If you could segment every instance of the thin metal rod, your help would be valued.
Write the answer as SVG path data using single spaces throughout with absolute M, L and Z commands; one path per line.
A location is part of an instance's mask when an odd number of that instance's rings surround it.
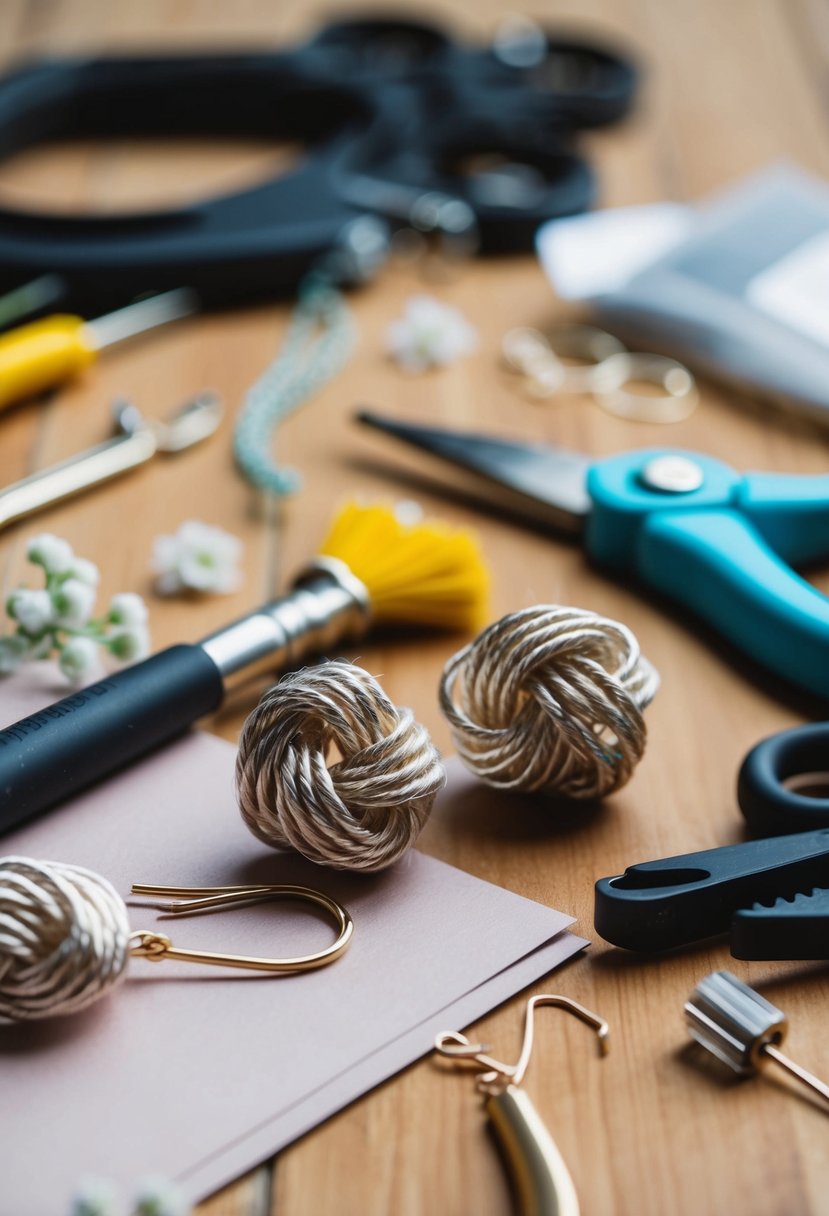
M 808 1071 L 797 1064 L 771 1044 L 765 1044 L 761 1049 L 761 1054 L 772 1060 L 821 1098 L 824 1102 L 829 1103 L 829 1087 Z
M 170 291 L 144 299 L 86 323 L 84 332 L 92 347 L 97 350 L 127 339 L 153 328 L 194 313 L 199 309 L 199 300 L 195 293 L 188 288 L 177 288 Z

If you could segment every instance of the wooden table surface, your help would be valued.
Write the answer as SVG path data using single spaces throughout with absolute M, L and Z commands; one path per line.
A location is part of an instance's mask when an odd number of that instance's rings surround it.
M 597 941 L 591 915 L 593 880 L 638 860 L 731 843 L 742 835 L 733 786 L 739 760 L 758 738 L 808 718 L 810 708 L 738 663 L 678 611 L 653 603 L 590 569 L 575 546 L 442 499 L 433 482 L 418 493 L 425 508 L 478 529 L 493 571 L 492 617 L 541 601 L 583 606 L 627 622 L 662 675 L 662 688 L 648 713 L 649 750 L 629 786 L 593 814 L 553 810 L 541 800 L 506 798 L 480 816 L 472 805 L 432 821 L 421 839 L 424 850 L 487 880 L 573 913 L 593 948 L 536 990 L 561 990 L 603 1013 L 613 1025 L 613 1051 L 601 1064 L 584 1028 L 566 1018 L 544 1020 L 528 1087 L 568 1161 L 587 1214 L 748 1213 L 758 1216 L 829 1212 L 826 1115 L 774 1082 L 733 1083 L 686 1045 L 681 1006 L 699 977 L 724 965 L 757 986 L 791 1015 L 790 1054 L 826 1075 L 826 969 L 813 964 L 739 964 L 721 943 L 646 962 Z M 150 596 L 149 558 L 153 537 L 192 517 L 220 525 L 244 539 L 246 580 L 238 594 L 197 603 L 151 599 L 154 647 L 202 636 L 271 595 L 311 552 L 337 500 L 350 490 L 374 497 L 413 492 L 393 471 L 420 467 L 348 421 L 355 403 L 371 403 L 402 416 L 549 439 L 599 455 L 663 442 L 708 452 L 739 467 L 822 473 L 829 457 L 827 436 L 706 381 L 697 413 L 669 430 L 615 419 L 578 397 L 538 406 L 521 397 L 498 363 L 500 337 L 513 325 L 549 326 L 565 316 L 532 256 L 470 265 L 446 282 L 425 282 L 419 270 L 392 264 L 352 300 L 360 346 L 346 370 L 281 431 L 280 454 L 303 472 L 305 488 L 280 511 L 265 517 L 231 463 L 231 423 L 245 390 L 272 356 L 285 329 L 289 308 L 277 305 L 194 319 L 112 353 L 82 380 L 44 402 L 13 410 L 1 420 L 0 484 L 22 477 L 105 437 L 111 400 L 126 393 L 149 415 L 162 416 L 203 386 L 218 389 L 229 408 L 219 437 L 185 456 L 158 460 L 139 473 L 3 534 L 0 550 L 4 592 L 21 577 L 26 537 L 43 528 L 56 532 L 103 567 L 102 595 L 129 589 Z M 605 206 L 698 198 L 779 157 L 829 176 L 829 14 L 824 0 L 561 0 L 534 11 L 628 43 L 648 69 L 634 118 L 586 140 Z M 509 1192 L 469 1077 L 448 1075 L 426 1059 L 373 1092 L 198 1209 L 200 1216 L 412 1216 L 416 1213 L 499 1216 L 512 1210 Z M 2 0 L 0 42 L 5 57 L 95 49 L 275 46 L 306 33 L 342 2 L 317 7 L 302 0 L 191 0 L 114 4 L 109 0 Z M 282 151 L 259 145 L 113 144 L 56 146 L 16 157 L 0 173 L 0 202 L 105 210 L 162 204 L 249 181 L 269 170 Z M 446 371 L 406 378 L 383 357 L 383 331 L 410 295 L 426 290 L 460 307 L 481 333 L 480 350 Z M 381 677 L 391 697 L 414 708 L 446 753 L 451 745 L 435 699 L 439 671 L 460 640 L 441 637 L 360 646 L 359 662 Z M 505 0 L 456 0 L 430 12 L 468 37 L 485 38 L 509 7 Z M 518 1041 L 523 995 L 484 1020 L 480 1035 L 510 1055 Z M 238 701 L 208 725 L 233 741 L 253 700 Z

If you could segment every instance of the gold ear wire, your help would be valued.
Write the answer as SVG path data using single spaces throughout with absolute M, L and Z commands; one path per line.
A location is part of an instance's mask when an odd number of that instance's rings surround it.
M 571 998 L 555 994 L 540 994 L 529 999 L 526 1005 L 523 1041 L 518 1061 L 513 1066 L 487 1055 L 488 1045 L 472 1043 L 461 1032 L 443 1032 L 436 1037 L 435 1048 L 443 1056 L 457 1060 L 475 1063 L 483 1070 L 478 1077 L 479 1088 L 485 1093 L 498 1093 L 508 1086 L 520 1086 L 530 1061 L 534 1038 L 534 1011 L 538 1006 L 547 1005 L 565 1009 L 596 1030 L 601 1055 L 606 1055 L 609 1048 L 609 1027 L 606 1021 Z
M 445 1032 L 436 1036 L 435 1047 L 440 1054 L 453 1060 L 475 1065 L 481 1070 L 477 1078 L 478 1088 L 486 1095 L 485 1108 L 510 1170 L 522 1213 L 554 1213 L 558 1216 L 580 1216 L 578 1198 L 566 1164 L 534 1106 L 520 1085 L 529 1064 L 533 1043 L 534 1009 L 542 1004 L 559 1007 L 574 1015 L 596 1031 L 602 1056 L 607 1053 L 609 1028 L 606 1021 L 572 999 L 555 994 L 541 994 L 527 1001 L 522 1047 L 516 1064 L 508 1064 L 488 1055 L 488 1045 L 473 1042 L 460 1032 Z
M 314 904 L 330 914 L 338 930 L 338 937 L 333 944 L 318 952 L 289 959 L 275 959 L 184 949 L 174 946 L 167 936 L 154 931 L 138 930 L 130 934 L 130 955 L 156 962 L 168 959 L 177 961 L 258 970 L 274 973 L 293 973 L 315 969 L 332 963 L 345 952 L 353 935 L 353 921 L 348 911 L 334 899 L 314 889 L 289 885 L 259 885 L 214 887 L 175 887 L 134 884 L 132 894 L 188 897 L 174 901 L 152 903 L 145 906 L 158 908 L 172 915 L 189 915 L 213 909 L 271 899 L 294 899 Z

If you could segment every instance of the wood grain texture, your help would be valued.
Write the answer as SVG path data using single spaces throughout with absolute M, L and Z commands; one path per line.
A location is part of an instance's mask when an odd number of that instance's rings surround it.
M 275 591 L 311 552 L 340 496 L 415 493 L 429 511 L 478 528 L 494 573 L 492 617 L 542 600 L 583 606 L 627 622 L 662 675 L 663 686 L 648 714 L 649 749 L 630 786 L 593 812 L 504 795 L 484 814 L 471 796 L 426 828 L 423 849 L 472 873 L 577 915 L 581 931 L 592 938 L 592 882 L 637 860 L 729 843 L 741 837 L 733 787 L 739 760 L 756 739 L 809 717 L 809 706 L 764 680 L 676 609 L 644 598 L 589 568 L 576 548 L 443 497 L 440 484 L 415 477 L 421 462 L 352 427 L 354 404 L 367 403 L 409 417 L 557 441 L 598 455 L 663 442 L 710 452 L 740 468 L 825 472 L 828 436 L 706 382 L 698 412 L 670 430 L 613 419 L 580 397 L 539 406 L 521 398 L 497 361 L 501 336 L 512 325 L 550 325 L 566 315 L 531 257 L 470 265 L 451 281 L 430 287 L 412 270 L 392 265 L 352 300 L 361 343 L 349 367 L 279 434 L 280 454 L 303 472 L 306 488 L 280 512 L 264 518 L 229 456 L 232 417 L 250 383 L 273 355 L 288 318 L 285 306 L 194 319 L 113 353 L 82 380 L 48 401 L 3 415 L 0 482 L 4 484 L 104 437 L 111 399 L 130 394 L 146 413 L 159 416 L 204 386 L 221 391 L 229 412 L 218 438 L 186 456 L 166 459 L 0 538 L 0 590 L 20 578 L 26 537 L 47 526 L 104 567 L 102 595 L 129 588 L 149 594 L 148 562 L 153 537 L 192 516 L 217 523 L 244 539 L 246 583 L 234 597 L 197 604 L 151 601 L 155 646 L 204 635 Z M 601 1062 L 584 1027 L 558 1015 L 540 1018 L 537 1051 L 526 1085 L 570 1165 L 586 1215 L 743 1214 L 766 1216 L 829 1213 L 826 1116 L 774 1082 L 734 1083 L 685 1043 L 681 1006 L 700 976 L 727 965 L 791 1015 L 791 1055 L 827 1074 L 825 967 L 735 963 L 722 944 L 706 945 L 656 962 L 626 955 L 596 941 L 589 953 L 537 989 L 561 990 L 601 1012 L 612 1023 L 613 1051 Z M 587 139 L 605 205 L 699 197 L 776 158 L 787 157 L 829 176 L 829 18 L 824 0 L 562 0 L 535 7 L 547 19 L 624 41 L 639 53 L 647 74 L 640 106 L 630 122 Z M 200 1206 L 198 1216 L 506 1216 L 512 1201 L 469 1078 L 446 1073 L 427 1059 L 387 1083 L 281 1154 L 278 1160 Z M 350 8 L 254 0 L 145 0 L 140 5 L 94 0 L 4 0 L 0 7 L 2 57 L 96 49 L 272 46 L 311 30 L 325 14 Z M 82 209 L 164 201 L 268 171 L 274 149 L 191 146 L 129 148 L 108 143 L 28 154 L 2 168 L 0 198 Z M 440 374 L 406 379 L 382 355 L 383 328 L 413 292 L 426 289 L 459 306 L 481 332 L 480 352 Z M 450 743 L 435 696 L 441 667 L 459 639 L 363 643 L 358 658 L 400 703 L 412 705 L 445 751 Z M 486 36 L 507 0 L 453 0 L 430 13 L 466 35 Z M 479 1034 L 507 1055 L 517 1049 L 523 999 L 517 999 L 482 1022 Z M 234 741 L 252 700 L 227 705 L 210 728 Z

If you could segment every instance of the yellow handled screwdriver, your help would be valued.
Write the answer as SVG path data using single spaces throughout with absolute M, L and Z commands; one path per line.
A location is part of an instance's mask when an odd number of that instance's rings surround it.
M 81 372 L 94 361 L 100 350 L 155 327 L 196 312 L 199 306 L 198 297 L 189 288 L 178 288 L 137 302 L 91 321 L 73 315 L 55 314 L 0 335 L 0 409 L 57 385 Z

